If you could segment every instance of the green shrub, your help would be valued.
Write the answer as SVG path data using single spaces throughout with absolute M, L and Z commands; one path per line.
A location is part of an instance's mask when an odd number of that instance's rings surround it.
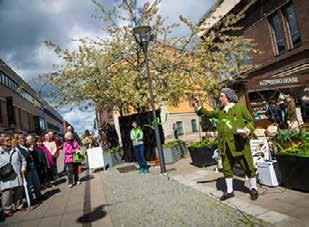
M 116 147 L 114 147 L 106 150 L 106 152 L 111 153 L 115 153 L 120 151 L 120 147 L 118 146 Z
M 182 143 L 184 142 L 181 140 L 174 140 L 172 141 L 171 141 L 167 143 L 163 144 L 163 148 L 170 148 L 178 146 L 181 142 Z
M 218 143 L 215 141 L 207 140 L 203 140 L 199 142 L 194 142 L 189 144 L 188 147 L 189 148 L 196 148 L 207 147 L 211 145 L 215 145 Z

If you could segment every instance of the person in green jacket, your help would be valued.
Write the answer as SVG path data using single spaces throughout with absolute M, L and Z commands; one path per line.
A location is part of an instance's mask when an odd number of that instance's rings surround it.
M 250 149 L 249 138 L 250 134 L 252 134 L 254 130 L 254 121 L 246 106 L 238 102 L 238 98 L 234 90 L 227 88 L 223 88 L 220 92 L 220 100 L 222 107 L 220 110 L 208 111 L 202 107 L 197 97 L 193 103 L 193 107 L 198 115 L 209 119 L 213 119 L 217 124 L 218 138 L 218 149 L 222 155 L 223 171 L 226 183 L 227 190 L 220 199 L 221 201 L 234 197 L 233 184 L 233 167 L 236 162 L 240 164 L 241 167 L 249 178 L 251 199 L 255 201 L 258 197 L 258 193 L 256 183 L 256 170 L 254 166 L 252 154 Z
M 144 153 L 143 130 L 142 132 L 142 130 L 139 126 L 138 128 L 137 122 L 135 121 L 132 122 L 132 127 L 133 127 L 130 133 L 130 136 L 132 141 L 134 153 L 139 165 L 139 172 L 142 173 L 149 173 L 148 165 L 147 164 Z

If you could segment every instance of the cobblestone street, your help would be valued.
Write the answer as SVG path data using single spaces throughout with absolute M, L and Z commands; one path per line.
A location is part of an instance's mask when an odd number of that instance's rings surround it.
M 25 212 L 19 213 L 8 219 L 0 226 L 42 226 L 46 227 L 51 226 L 83 226 L 87 227 L 94 226 L 204 226 L 268 226 L 259 220 L 242 212 L 232 208 L 192 188 L 178 182 L 168 177 L 153 173 L 147 174 L 140 174 L 136 171 L 125 173 L 121 173 L 117 170 L 118 166 L 105 172 L 101 171 L 94 173 L 89 177 L 85 171 L 82 175 L 82 184 L 71 189 L 67 187 L 66 178 L 61 178 L 58 185 L 54 188 L 49 189 L 44 193 L 50 197 L 40 205 L 33 208 Z M 129 164 L 122 164 L 126 166 Z
M 112 221 L 114 226 L 253 226 L 264 226 L 265 224 L 258 220 L 223 204 L 208 196 L 173 180 L 166 176 L 155 174 L 138 174 L 136 171 L 127 173 L 119 173 L 117 169 L 113 169 L 104 173 L 104 190 L 106 194 L 107 203 L 111 205 L 106 208 L 111 215 Z

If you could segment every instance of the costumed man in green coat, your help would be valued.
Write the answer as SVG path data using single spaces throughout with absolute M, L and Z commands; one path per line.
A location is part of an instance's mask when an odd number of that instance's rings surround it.
M 218 140 L 218 149 L 222 155 L 223 171 L 226 183 L 227 190 L 220 199 L 221 201 L 234 197 L 233 186 L 233 167 L 236 162 L 240 164 L 241 167 L 249 178 L 251 199 L 255 201 L 258 197 L 258 193 L 256 183 L 256 171 L 254 167 L 252 154 L 250 149 L 249 140 L 249 136 L 254 130 L 254 120 L 246 107 L 242 104 L 238 102 L 238 98 L 234 90 L 227 88 L 223 88 L 220 92 L 220 100 L 222 107 L 220 110 L 208 111 L 202 107 L 197 97 L 193 103 L 193 105 L 197 114 L 209 119 L 213 119 L 217 122 Z

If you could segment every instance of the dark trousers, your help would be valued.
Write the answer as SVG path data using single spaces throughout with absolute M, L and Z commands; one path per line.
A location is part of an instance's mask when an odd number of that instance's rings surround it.
M 53 179 L 56 180 L 57 180 L 58 176 L 57 160 L 57 157 L 54 156 L 53 158 L 54 164 L 53 175 Z
M 75 184 L 79 179 L 78 165 L 79 166 L 77 163 L 68 163 L 66 164 L 67 166 L 67 172 L 69 184 L 73 184 L 73 177 L 74 175 L 74 180 Z
M 141 169 L 147 169 L 148 167 L 145 157 L 144 152 L 144 144 L 140 144 L 138 145 L 133 145 L 134 153 L 135 151 L 135 156 Z
M 36 199 L 40 199 L 41 195 L 40 188 L 40 182 L 39 177 L 35 168 L 32 168 L 28 170 L 27 175 L 27 186 L 29 194 L 30 200 L 34 199 L 33 198 L 33 196 L 31 188 L 33 186 Z

